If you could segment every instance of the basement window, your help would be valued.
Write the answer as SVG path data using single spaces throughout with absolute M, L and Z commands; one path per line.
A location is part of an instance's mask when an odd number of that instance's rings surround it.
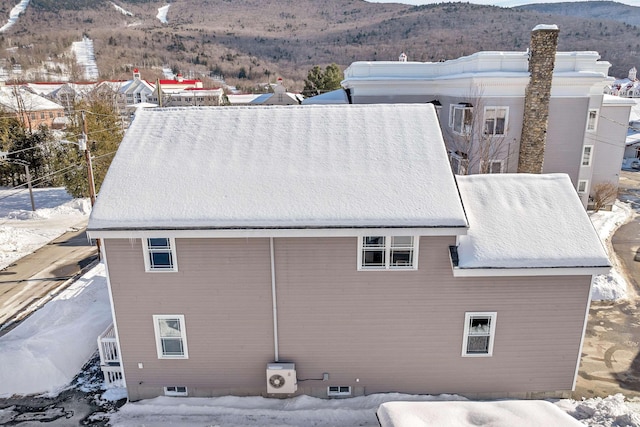
M 185 386 L 166 386 L 168 387 L 164 387 L 164 395 L 167 396 L 188 396 L 187 387 Z
M 328 387 L 327 396 L 330 397 L 344 397 L 351 396 L 352 394 L 351 386 L 330 386 Z

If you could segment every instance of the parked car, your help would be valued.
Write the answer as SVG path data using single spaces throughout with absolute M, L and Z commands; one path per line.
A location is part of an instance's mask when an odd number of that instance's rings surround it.
M 640 170 L 640 159 L 635 159 L 637 160 L 632 160 L 630 163 L 631 168 L 634 169 Z

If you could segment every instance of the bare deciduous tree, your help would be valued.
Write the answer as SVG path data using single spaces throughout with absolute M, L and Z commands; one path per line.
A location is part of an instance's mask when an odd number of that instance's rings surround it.
M 482 94 L 482 87 L 476 87 L 470 89 L 467 101 L 450 106 L 448 123 L 443 124 L 445 142 L 450 154 L 454 171 L 458 174 L 485 173 L 496 173 L 506 171 L 511 154 L 509 145 L 507 141 L 507 111 L 505 107 L 488 105 Z
M 594 185 L 592 190 L 591 195 L 594 205 L 594 209 L 596 212 L 608 205 L 612 203 L 616 200 L 618 191 L 618 187 L 611 182 L 605 182 Z

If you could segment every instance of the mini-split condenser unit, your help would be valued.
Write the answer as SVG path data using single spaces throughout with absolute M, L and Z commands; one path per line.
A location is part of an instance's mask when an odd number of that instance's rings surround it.
M 295 368 L 295 363 L 271 363 L 267 365 L 266 373 L 267 385 L 267 394 L 291 394 L 296 392 L 297 388 L 297 380 Z

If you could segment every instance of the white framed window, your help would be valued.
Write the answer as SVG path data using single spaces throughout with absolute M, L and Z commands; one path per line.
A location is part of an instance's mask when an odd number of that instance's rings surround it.
M 450 153 L 450 161 L 452 169 L 454 174 L 463 175 L 467 174 L 468 170 L 469 161 L 461 156 L 454 153 Z
M 166 386 L 168 387 L 164 387 L 164 395 L 167 396 L 188 396 L 188 394 L 187 387 L 183 386 Z
M 342 397 L 351 396 L 352 394 L 351 386 L 329 386 L 327 389 L 327 396 L 330 397 Z
M 589 109 L 588 113 L 587 126 L 587 131 L 596 131 L 597 127 L 599 109 Z
M 175 248 L 175 240 L 172 238 L 142 238 L 145 264 L 145 271 L 150 272 L 167 272 L 178 271 L 177 264 L 177 260 Z
M 358 238 L 359 243 L 358 260 L 358 270 L 417 270 L 417 265 L 418 243 L 420 237 L 416 236 L 363 236 Z
M 453 104 L 450 106 L 449 125 L 453 130 L 453 132 L 463 135 L 471 134 L 473 117 L 473 107 L 469 104 L 465 103 L 463 104 Z
M 188 353 L 186 336 L 185 321 L 184 315 L 153 315 L 154 330 L 156 341 L 158 359 L 188 359 Z
M 585 145 L 583 147 L 582 160 L 581 165 L 584 166 L 591 166 L 593 155 L 593 150 L 594 146 L 592 145 Z
M 506 133 L 508 117 L 508 107 L 485 107 L 484 112 L 484 126 L 483 131 L 485 135 L 500 136 Z
M 465 321 L 462 352 L 462 357 L 483 357 L 492 356 L 495 332 L 495 328 L 497 312 L 467 312 L 465 315 Z
M 578 183 L 577 187 L 577 191 L 579 194 L 583 194 L 587 192 L 588 186 L 588 180 L 579 180 Z
M 492 160 L 484 161 L 484 159 L 481 163 L 481 169 L 482 173 L 490 173 L 488 174 L 503 173 L 504 171 L 504 160 Z

